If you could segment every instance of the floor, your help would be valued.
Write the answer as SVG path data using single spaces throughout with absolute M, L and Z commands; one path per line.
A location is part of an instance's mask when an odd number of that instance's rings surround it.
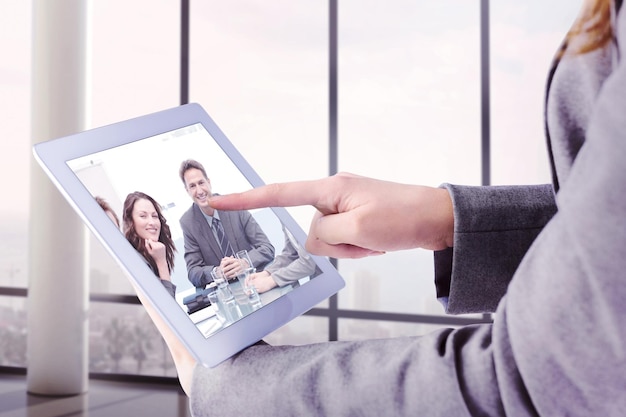
M 0 374 L 0 417 L 109 417 L 113 416 L 122 417 L 128 416 L 173 417 L 190 417 L 187 398 L 178 387 L 165 384 L 152 384 L 132 382 L 117 382 L 98 380 L 90 380 L 88 393 L 82 395 L 66 397 L 51 397 L 31 395 L 26 392 L 26 377 L 22 375 Z

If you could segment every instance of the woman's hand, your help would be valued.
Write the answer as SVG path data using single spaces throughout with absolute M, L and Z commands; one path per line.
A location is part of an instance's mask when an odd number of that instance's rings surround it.
M 149 239 L 145 239 L 145 246 L 149 254 L 150 254 L 157 264 L 161 261 L 165 261 L 166 257 L 166 249 L 164 244 L 158 241 L 153 240 Z
M 145 246 L 147 250 L 149 255 L 153 258 L 158 268 L 159 276 L 162 280 L 166 280 L 171 281 L 171 277 L 170 275 L 166 257 L 166 248 L 164 244 L 159 241 L 149 239 L 145 239 Z
M 217 210 L 243 210 L 266 207 L 284 207 L 304 205 L 313 205 L 318 211 L 312 221 L 306 245 L 307 251 L 314 254 L 339 258 L 357 258 L 383 253 L 387 251 L 420 248 L 439 250 L 452 246 L 454 223 L 452 203 L 447 190 L 431 187 L 403 184 L 373 179 L 345 173 L 318 180 L 272 184 L 241 193 L 211 197 L 209 204 Z

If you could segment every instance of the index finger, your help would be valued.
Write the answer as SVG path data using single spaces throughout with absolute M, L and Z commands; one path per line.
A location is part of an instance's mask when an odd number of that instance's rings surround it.
M 214 209 L 223 210 L 246 210 L 258 208 L 275 207 L 289 207 L 307 205 L 311 205 L 315 206 L 323 192 L 319 179 L 313 181 L 300 181 L 284 183 L 276 183 L 263 186 L 244 192 L 225 195 L 217 195 L 213 196 L 209 199 L 209 203 Z

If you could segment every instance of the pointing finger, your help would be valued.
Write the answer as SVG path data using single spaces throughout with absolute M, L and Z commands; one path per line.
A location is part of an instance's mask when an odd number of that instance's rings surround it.
M 258 187 L 248 191 L 226 195 L 212 196 L 209 200 L 210 205 L 214 208 L 220 210 L 244 210 L 269 207 L 288 207 L 306 205 L 315 205 L 318 200 L 321 193 L 319 181 L 298 181 L 300 182 L 278 183 Z

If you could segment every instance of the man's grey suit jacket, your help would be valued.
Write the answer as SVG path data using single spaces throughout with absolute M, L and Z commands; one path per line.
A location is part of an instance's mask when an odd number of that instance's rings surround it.
M 184 256 L 190 281 L 196 288 L 203 288 L 213 280 L 210 274 L 214 267 L 219 265 L 222 258 L 222 252 L 206 219 L 195 202 L 183 215 L 179 221 L 183 232 L 184 242 Z M 275 251 L 273 246 L 259 225 L 248 211 L 219 211 L 219 217 L 222 223 L 227 238 L 235 251 L 247 250 L 253 265 L 260 271 L 273 260 Z

